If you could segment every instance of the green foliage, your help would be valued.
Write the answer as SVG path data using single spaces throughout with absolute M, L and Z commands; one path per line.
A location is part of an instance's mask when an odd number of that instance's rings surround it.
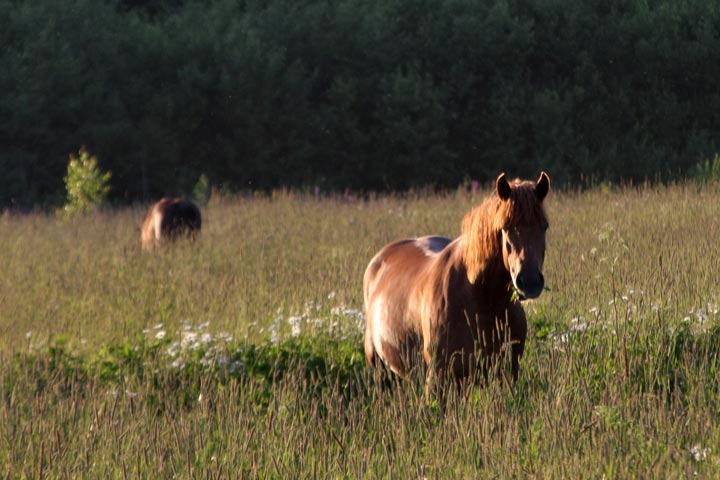
M 97 165 L 97 158 L 89 154 L 85 147 L 81 147 L 77 156 L 70 154 L 70 160 L 67 167 L 67 174 L 64 178 L 67 194 L 67 200 L 63 211 L 69 215 L 86 212 L 101 205 L 110 190 L 111 172 L 102 172 Z
M 192 198 L 197 202 L 202 205 L 206 205 L 209 199 L 211 191 L 208 177 L 203 173 L 198 179 L 198 180 L 193 188 L 192 194 Z
M 704 182 L 715 182 L 720 181 L 720 154 L 716 154 L 712 159 L 707 159 L 697 164 L 694 169 L 694 177 L 697 181 Z
M 465 177 L 488 180 L 502 170 L 527 177 L 542 168 L 552 172 L 554 182 L 661 179 L 693 174 L 693 159 L 711 157 L 720 151 L 715 117 L 720 101 L 715 79 L 720 78 L 720 8 L 704 0 L 674 1 L 582 2 L 567 0 L 460 0 L 437 2 L 406 0 L 324 2 L 211 0 L 163 1 L 28 0 L 0 4 L 0 144 L 4 145 L 0 200 L 2 205 L 60 201 L 65 152 L 86 141 L 114 173 L 113 195 L 126 201 L 159 196 L 169 191 L 190 192 L 202 172 L 231 190 L 320 185 L 325 189 L 404 189 L 427 185 L 456 187 Z

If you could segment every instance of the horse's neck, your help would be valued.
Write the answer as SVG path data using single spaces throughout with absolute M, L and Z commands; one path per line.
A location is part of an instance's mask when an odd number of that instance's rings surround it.
M 510 276 L 504 266 L 503 258 L 501 253 L 487 256 L 485 263 L 475 281 L 471 284 L 467 275 L 462 253 L 460 249 L 455 250 L 444 267 L 444 273 L 446 280 L 443 284 L 445 288 L 442 294 L 447 301 L 447 307 L 451 309 L 459 309 L 455 314 L 465 314 L 469 312 L 499 312 L 506 309 L 511 297 L 508 287 L 511 281 Z
M 510 278 L 509 272 L 506 270 L 502 254 L 499 250 L 488 255 L 484 262 L 484 266 L 479 273 L 475 284 L 476 288 L 479 288 L 483 290 L 491 290 L 501 288 L 506 288 L 506 284 L 505 279 L 509 280 Z

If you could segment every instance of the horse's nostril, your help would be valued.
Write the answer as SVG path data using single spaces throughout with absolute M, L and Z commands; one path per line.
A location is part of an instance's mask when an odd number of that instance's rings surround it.
M 523 290 L 525 287 L 525 275 L 521 273 L 516 278 L 516 284 L 519 289 Z

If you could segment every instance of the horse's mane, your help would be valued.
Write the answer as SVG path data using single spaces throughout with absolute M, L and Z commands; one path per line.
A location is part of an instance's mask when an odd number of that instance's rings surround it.
M 462 253 L 469 281 L 474 283 L 480 272 L 485 269 L 489 260 L 498 253 L 501 246 L 497 240 L 498 234 L 502 229 L 516 225 L 540 223 L 547 221 L 541 202 L 536 195 L 535 182 L 516 179 L 510 182 L 511 190 L 510 198 L 505 202 L 499 197 L 496 191 L 479 205 L 465 215 L 462 222 L 463 248 Z

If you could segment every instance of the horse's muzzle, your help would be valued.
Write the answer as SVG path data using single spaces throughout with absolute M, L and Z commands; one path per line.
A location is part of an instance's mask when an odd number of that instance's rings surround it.
M 521 297 L 530 299 L 539 297 L 544 288 L 544 277 L 542 273 L 538 271 L 532 272 L 522 270 L 517 276 L 515 280 L 515 286 Z

